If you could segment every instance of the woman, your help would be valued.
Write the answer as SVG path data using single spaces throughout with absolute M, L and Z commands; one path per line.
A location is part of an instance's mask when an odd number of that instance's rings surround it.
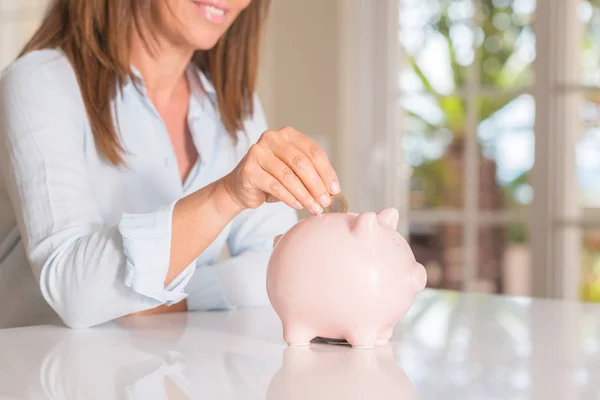
M 20 56 L 4 73 L 0 82 L 0 248 L 0 326 L 48 323 L 59 317 L 69 327 L 89 327 L 134 313 L 213 309 L 264 303 L 264 273 L 273 238 L 296 222 L 295 210 L 304 207 L 318 215 L 330 202 L 330 195 L 340 192 L 339 181 L 324 152 L 305 135 L 293 129 L 268 130 L 261 108 L 254 94 L 260 33 L 269 0 L 85 0 L 54 0 L 42 24 Z M 233 258 L 224 265 L 216 264 L 226 242 Z

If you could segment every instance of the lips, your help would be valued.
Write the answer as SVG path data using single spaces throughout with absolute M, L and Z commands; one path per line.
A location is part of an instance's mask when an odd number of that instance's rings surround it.
M 220 24 L 226 21 L 226 15 L 229 11 L 229 9 L 223 5 L 214 2 L 200 1 L 193 1 L 196 6 L 201 15 L 202 15 L 209 21 L 216 24 Z

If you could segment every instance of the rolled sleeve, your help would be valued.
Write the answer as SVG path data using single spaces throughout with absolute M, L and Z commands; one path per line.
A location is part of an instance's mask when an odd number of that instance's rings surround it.
M 10 201 L 29 265 L 35 279 L 39 280 L 40 292 L 47 303 L 68 326 L 76 328 L 90 327 L 130 314 L 179 301 L 185 297 L 184 288 L 192 276 L 195 266 L 190 265 L 165 288 L 165 278 L 169 267 L 172 211 L 175 203 L 165 198 L 155 204 L 167 204 L 147 213 L 121 215 L 114 224 L 112 216 L 107 222 L 97 195 L 98 176 L 92 171 L 85 149 L 90 138 L 76 75 L 70 71 L 70 62 L 56 52 L 47 50 L 28 54 L 11 65 L 0 79 L 0 190 L 5 189 Z
M 170 263 L 172 215 L 176 201 L 147 214 L 123 214 L 119 223 L 118 228 L 123 240 L 123 249 L 126 261 L 125 279 L 124 284 L 138 293 L 153 298 L 162 303 L 171 304 L 179 302 L 187 297 L 184 290 L 194 271 L 194 263 L 190 264 L 176 279 L 165 288 L 164 284 Z

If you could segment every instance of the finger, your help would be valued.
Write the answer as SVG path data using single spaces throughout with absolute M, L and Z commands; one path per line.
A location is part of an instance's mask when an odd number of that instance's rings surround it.
M 278 158 L 273 154 L 266 154 L 259 162 L 262 168 L 270 175 L 279 181 L 306 209 L 311 211 L 314 214 L 320 214 L 323 210 L 321 206 L 310 193 L 301 180 L 288 165 Z
M 278 199 L 294 209 L 300 210 L 303 208 L 301 203 L 275 178 L 265 171 L 261 170 L 255 180 L 258 189 Z
M 329 191 L 330 194 L 337 194 L 341 191 L 338 177 L 328 158 L 326 152 L 312 140 L 312 139 L 298 131 L 294 131 L 289 137 L 296 147 L 306 155 L 310 160 Z
M 281 238 L 282 236 L 282 234 L 281 234 L 279 235 L 278 235 L 274 238 L 273 243 L 273 247 L 275 247 Z
M 317 200 L 321 207 L 328 207 L 331 203 L 331 198 L 327 189 L 323 181 L 310 160 L 305 154 L 289 142 L 276 143 L 272 148 L 274 155 L 286 164 L 301 181 L 313 198 Z

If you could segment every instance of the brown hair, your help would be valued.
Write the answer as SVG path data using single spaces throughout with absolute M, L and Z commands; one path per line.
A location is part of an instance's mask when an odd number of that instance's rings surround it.
M 21 55 L 38 49 L 60 48 L 69 60 L 75 71 L 97 148 L 108 161 L 115 165 L 123 165 L 123 150 L 113 123 L 111 102 L 128 78 L 136 80 L 129 66 L 130 45 L 122 39 L 128 37 L 132 29 L 137 29 L 147 47 L 148 43 L 141 29 L 142 21 L 151 21 L 153 17 L 150 6 L 151 0 L 54 0 L 40 27 L 23 49 Z M 253 95 L 255 90 L 258 67 L 258 57 L 262 23 L 266 15 L 270 0 L 253 0 L 246 9 L 242 11 L 224 35 L 211 50 L 196 52 L 192 60 L 210 79 L 216 90 L 218 108 L 225 127 L 235 142 L 237 131 L 243 129 L 243 120 L 254 112 Z

